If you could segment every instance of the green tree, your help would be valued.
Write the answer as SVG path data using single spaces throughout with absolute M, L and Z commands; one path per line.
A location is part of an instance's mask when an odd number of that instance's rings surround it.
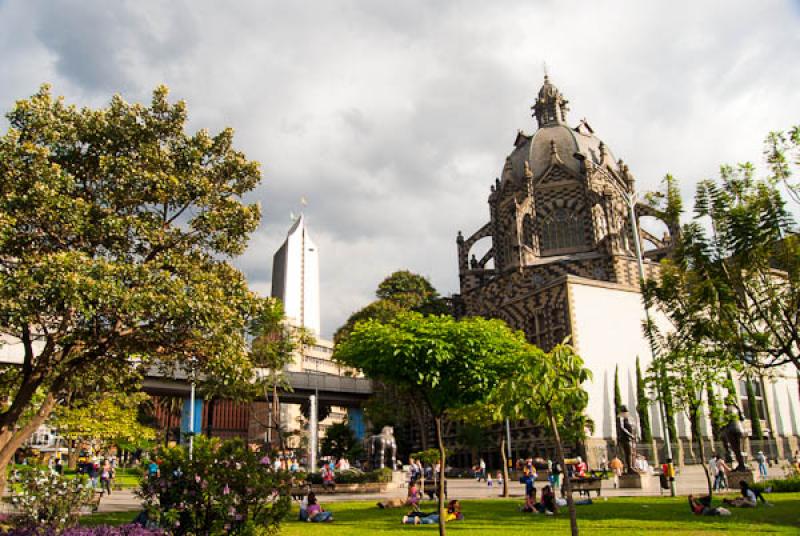
M 462 422 L 457 439 L 461 444 L 471 449 L 473 453 L 472 458 L 475 465 L 478 450 L 485 447 L 491 437 L 490 429 L 494 427 L 501 457 L 503 476 L 503 497 L 510 497 L 507 452 L 506 443 L 507 439 L 505 428 L 496 426 L 505 422 L 505 415 L 502 409 L 496 402 L 483 401 L 453 412 L 453 416 Z
M 293 326 L 286 320 L 283 305 L 278 299 L 272 298 L 267 300 L 259 315 L 254 318 L 250 326 L 250 332 L 253 336 L 250 353 L 253 364 L 258 367 L 259 381 L 252 383 L 253 391 L 243 394 L 252 398 L 256 396 L 255 391 L 261 390 L 266 402 L 270 404 L 266 426 L 272 433 L 276 447 L 283 449 L 284 434 L 281 434 L 279 389 L 289 390 L 292 386 L 286 381 L 285 370 L 298 352 L 302 353 L 303 346 L 316 343 L 313 336 L 306 328 Z M 227 398 L 231 397 L 227 394 L 229 387 L 223 384 L 217 390 Z
M 658 335 L 658 351 L 650 369 L 650 379 L 653 384 L 659 385 L 670 394 L 670 402 L 676 410 L 684 411 L 690 423 L 692 439 L 696 446 L 706 478 L 709 496 L 713 493 L 711 477 L 705 463 L 701 461 L 706 459 L 702 427 L 702 414 L 704 403 L 704 396 L 712 385 L 719 371 L 727 365 L 726 359 L 706 347 L 699 345 L 690 339 L 679 328 L 672 332 Z
M 748 406 L 751 424 L 751 437 L 755 440 L 762 440 L 764 436 L 761 424 L 760 412 L 759 410 L 752 379 L 750 375 L 746 373 L 745 378 L 746 393 L 748 398 Z
M 148 400 L 148 395 L 140 392 L 131 394 L 125 393 L 95 393 L 71 404 L 57 407 L 51 415 L 50 424 L 56 428 L 60 436 L 66 439 L 81 442 L 93 441 L 101 445 L 101 450 L 106 450 L 113 445 L 125 442 L 134 442 L 138 440 L 153 440 L 157 436 L 154 429 L 141 423 L 139 408 Z
M 248 381 L 253 377 L 244 337 L 248 319 L 257 314 L 261 301 L 248 290 L 244 276 L 227 261 L 243 251 L 260 218 L 260 208 L 240 201 L 260 180 L 259 166 L 234 149 L 230 128 L 212 137 L 205 129 L 189 136 L 185 132 L 187 113 L 184 102 L 168 103 L 166 87 L 155 89 L 150 106 L 130 104 L 116 95 L 107 107 L 97 109 L 69 107 L 45 85 L 36 95 L 18 102 L 7 116 L 10 126 L 0 143 L 0 330 L 6 340 L 20 341 L 22 365 L 0 369 L 0 387 L 12 402 L 0 412 L 0 479 L 15 450 L 47 418 L 63 394 L 104 379 L 113 391 L 128 386 L 156 364 L 167 372 L 186 363 L 190 356 L 196 359 L 201 373 L 210 378 L 226 374 L 229 382 Z M 27 411 L 35 416 L 21 427 L 21 417 Z
M 707 385 L 706 394 L 709 418 L 711 424 L 713 437 L 711 441 L 721 441 L 721 432 L 724 425 L 723 409 L 715 391 L 713 381 Z
M 332 456 L 337 459 L 342 458 L 353 460 L 359 459 L 363 454 L 363 448 L 360 442 L 351 428 L 346 422 L 341 423 L 334 423 L 326 430 L 325 435 L 321 443 L 321 450 L 324 455 Z
M 618 415 L 620 413 L 620 409 L 622 405 L 622 399 L 620 386 L 619 381 L 618 366 L 615 366 L 614 381 L 614 407 L 615 415 Z
M 534 346 L 528 345 L 526 351 L 516 359 L 514 373 L 505 378 L 493 395 L 503 414 L 528 419 L 535 424 L 549 428 L 555 441 L 558 461 L 562 468 L 566 468 L 562 437 L 563 432 L 567 431 L 574 436 L 583 435 L 583 430 L 576 430 L 576 424 L 583 426 L 583 420 L 573 418 L 583 414 L 588 402 L 588 395 L 581 385 L 591 379 L 591 372 L 583 366 L 583 361 L 569 345 L 559 345 L 546 354 Z M 572 536 L 579 535 L 570 479 L 565 477 L 564 483 L 570 518 Z
M 738 396 L 734 380 L 733 379 L 732 373 L 730 368 L 727 368 L 726 376 L 723 387 L 724 387 L 726 391 L 726 395 L 724 400 L 725 406 L 737 406 L 738 408 L 739 403 Z
M 636 409 L 639 419 L 641 435 L 641 439 L 643 443 L 648 444 L 652 441 L 652 435 L 650 425 L 650 416 L 649 411 L 650 401 L 646 394 L 646 383 L 643 378 L 640 363 L 639 356 L 636 357 L 636 378 L 637 400 Z
M 766 143 L 770 175 L 757 178 L 755 167 L 750 163 L 721 167 L 719 179 L 702 181 L 697 185 L 693 220 L 682 227 L 670 257 L 662 262 L 660 278 L 649 283 L 647 295 L 677 325 L 685 326 L 693 339 L 737 356 L 746 364 L 759 367 L 773 367 L 791 363 L 800 370 L 800 316 L 794 313 L 800 308 L 800 238 L 796 233 L 797 228 L 782 196 L 781 188 L 787 184 L 790 194 L 797 195 L 796 188 L 788 181 L 792 165 L 779 141 L 772 134 Z M 796 151 L 797 128 L 790 138 Z
M 509 376 L 514 367 L 514 356 L 518 355 L 525 344 L 522 334 L 513 332 L 501 321 L 474 317 L 458 320 L 445 316 L 426 316 L 412 312 L 399 314 L 393 321 L 386 323 L 370 320 L 358 323 L 345 341 L 337 345 L 334 356 L 339 362 L 362 370 L 367 376 L 416 390 L 424 401 L 434 420 L 437 443 L 442 461 L 445 457 L 442 429 L 442 420 L 446 412 L 468 406 L 484 400 L 504 376 Z M 445 535 L 444 485 L 444 463 L 440 463 L 439 492 L 440 534 Z
M 425 277 L 406 270 L 398 270 L 389 275 L 381 282 L 376 290 L 376 300 L 351 315 L 343 326 L 338 329 L 334 335 L 334 341 L 338 344 L 346 338 L 358 322 L 373 319 L 384 323 L 389 322 L 402 312 L 413 311 L 423 314 L 451 314 L 447 303 Z M 401 428 L 417 428 L 423 450 L 428 449 L 429 421 L 424 402 L 411 390 L 404 387 L 376 381 L 374 394 L 365 405 L 365 412 L 377 432 L 386 424 Z M 402 451 L 402 439 L 400 435 L 398 448 Z

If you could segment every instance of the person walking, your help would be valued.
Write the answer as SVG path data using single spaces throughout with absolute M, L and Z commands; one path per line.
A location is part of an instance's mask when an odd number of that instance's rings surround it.
M 724 459 L 717 454 L 717 471 L 718 469 L 717 478 L 718 484 L 717 489 L 728 488 L 728 480 L 727 476 L 731 469 L 726 463 Z
M 105 459 L 102 469 L 100 473 L 100 477 L 101 489 L 105 494 L 110 495 L 111 493 L 111 481 L 113 477 L 113 469 L 109 460 Z
M 479 465 L 479 474 L 478 483 L 482 479 L 487 482 L 487 473 L 486 464 L 483 458 L 480 458 Z
M 767 460 L 763 452 L 764 451 L 759 450 L 756 456 L 756 460 L 758 463 L 758 467 L 760 475 L 762 480 L 766 479 L 767 475 Z

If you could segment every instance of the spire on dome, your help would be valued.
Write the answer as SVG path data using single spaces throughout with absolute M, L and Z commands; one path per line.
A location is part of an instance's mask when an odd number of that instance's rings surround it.
M 565 99 L 559 90 L 550 81 L 547 73 L 545 70 L 544 83 L 540 90 L 535 104 L 531 107 L 537 120 L 538 124 L 540 128 L 554 124 L 561 124 L 566 123 L 566 113 L 569 109 L 567 105 L 569 101 Z

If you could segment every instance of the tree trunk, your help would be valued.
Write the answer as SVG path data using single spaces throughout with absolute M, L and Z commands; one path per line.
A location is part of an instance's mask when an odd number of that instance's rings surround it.
M 508 463 L 506 451 L 506 439 L 503 434 L 501 441 L 500 449 L 501 453 L 501 457 L 503 466 L 503 497 L 506 498 L 510 497 L 509 490 L 509 478 Z
M 214 412 L 218 399 L 218 398 L 213 395 L 209 401 L 207 409 L 206 428 L 206 437 L 211 438 L 214 422 Z
M 444 499 L 445 487 L 445 467 L 446 463 L 445 450 L 442 434 L 441 415 L 434 417 L 435 424 L 436 438 L 439 451 L 439 465 L 438 498 L 439 526 L 439 532 L 440 536 L 446 536 L 446 531 L 445 524 L 446 520 L 445 497 Z
M 552 408 L 548 405 L 546 409 L 550 423 L 551 429 L 556 443 L 557 457 L 562 469 L 564 477 L 564 486 L 566 493 L 566 497 L 570 519 L 571 532 L 572 536 L 578 536 L 579 532 L 578 529 L 576 513 L 572 492 L 571 483 L 568 472 L 566 469 L 565 458 L 556 420 Z
M 713 487 L 710 475 L 707 468 L 706 459 L 702 434 L 700 428 L 700 419 L 699 419 L 702 408 L 700 405 L 694 408 L 690 408 L 690 424 L 692 428 L 692 435 L 698 446 L 698 450 L 700 458 L 700 463 L 703 468 L 707 482 L 708 492 L 709 497 L 713 497 Z
M 75 454 L 75 448 L 76 442 L 73 438 L 73 440 L 68 440 L 67 466 L 69 469 L 74 470 L 77 468 L 77 457 Z
M 7 468 L 17 450 L 36 430 L 49 416 L 56 404 L 56 396 L 52 393 L 48 393 L 35 415 L 24 425 L 18 430 L 12 432 L 7 427 L 0 435 L 0 495 L 4 493 L 7 479 Z

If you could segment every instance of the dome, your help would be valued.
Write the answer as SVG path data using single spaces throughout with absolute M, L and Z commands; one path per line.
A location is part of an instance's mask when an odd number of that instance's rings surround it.
M 582 166 L 581 159 L 588 160 L 600 166 L 603 150 L 607 153 L 607 164 L 613 169 L 617 170 L 617 164 L 613 154 L 607 146 L 602 147 L 603 143 L 593 132 L 591 128 L 584 120 L 575 129 L 563 124 L 553 124 L 540 128 L 531 136 L 526 136 L 523 142 L 519 144 L 509 157 L 512 177 L 519 180 L 523 179 L 525 174 L 525 162 L 528 162 L 534 178 L 539 178 L 544 174 L 551 164 L 551 147 L 554 147 L 560 159 L 566 167 L 577 173 L 582 173 Z

